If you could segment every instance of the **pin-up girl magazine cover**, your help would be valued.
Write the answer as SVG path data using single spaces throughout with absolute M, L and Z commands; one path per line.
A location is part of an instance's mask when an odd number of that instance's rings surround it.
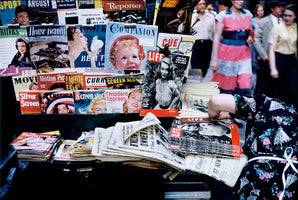
M 156 47 L 156 43 L 158 34 L 158 30 L 157 26 L 146 25 L 132 24 L 134 25 L 129 24 L 113 22 L 108 22 L 106 31 L 105 56 L 105 69 L 130 70 L 144 70 L 145 68 L 147 58 L 147 54 L 149 50 L 155 51 Z
M 184 74 L 188 64 L 190 57 L 182 54 L 178 54 L 170 53 L 167 46 L 159 52 L 155 51 L 148 51 L 148 58 L 145 71 L 143 90 L 142 97 L 142 101 L 140 113 L 141 116 L 145 116 L 149 112 L 151 112 L 157 116 L 164 117 L 174 116 L 178 116 L 178 112 L 179 100 L 184 78 Z

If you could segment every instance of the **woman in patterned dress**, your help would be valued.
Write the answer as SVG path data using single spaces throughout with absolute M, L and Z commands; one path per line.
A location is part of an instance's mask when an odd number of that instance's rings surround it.
M 271 98 L 264 95 L 256 97 L 248 97 L 238 95 L 222 94 L 211 96 L 208 106 L 208 113 L 211 118 L 223 119 L 231 116 L 238 117 L 244 117 L 247 119 L 245 144 L 243 149 L 249 160 L 243 170 L 234 188 L 234 199 L 248 200 L 257 199 L 267 200 L 282 199 L 298 199 L 298 163 L 297 159 L 298 155 L 297 111 L 297 102 L 291 102 L 296 104 L 295 106 L 290 102 L 285 103 L 277 99 Z
M 250 45 L 253 43 L 252 18 L 252 14 L 247 10 L 242 8 L 244 1 L 231 1 L 231 0 L 225 3 L 227 3 L 229 7 L 225 10 L 220 12 L 216 17 L 216 30 L 213 45 L 213 51 L 211 63 L 211 67 L 214 72 L 213 76 L 211 80 L 218 82 L 221 93 L 234 94 L 238 94 L 242 95 L 251 93 L 251 89 L 252 85 L 251 81 L 252 73 L 252 66 L 251 62 L 252 56 Z

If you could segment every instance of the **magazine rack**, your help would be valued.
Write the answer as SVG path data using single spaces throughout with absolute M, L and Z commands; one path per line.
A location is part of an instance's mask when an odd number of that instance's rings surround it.
M 41 195 L 46 195 L 50 198 L 55 198 L 61 194 L 68 197 L 77 199 L 79 197 L 85 198 L 87 196 L 93 197 L 101 195 L 112 197 L 108 199 L 122 199 L 126 198 L 133 199 L 164 199 L 165 195 L 165 191 L 173 190 L 176 185 L 170 185 L 164 184 L 169 180 L 162 177 L 169 169 L 158 170 L 154 169 L 147 169 L 125 165 L 121 163 L 99 163 L 94 161 L 86 162 L 66 162 L 62 161 L 48 162 L 29 162 L 15 162 L 16 156 L 10 151 L 11 160 L 14 158 L 13 165 L 5 167 L 17 169 L 9 189 L 4 199 L 15 199 L 19 197 L 18 195 L 27 196 L 33 199 L 39 199 Z M 138 113 L 122 114 L 79 115 L 75 114 L 60 115 L 56 114 L 46 115 L 38 114 L 24 115 L 20 114 L 19 102 L 16 101 L 11 77 L 5 77 L 0 79 L 0 95 L 1 125 L 0 129 L 1 145 L 0 144 L 1 155 L 4 155 L 7 148 L 14 138 L 24 131 L 41 132 L 59 130 L 64 139 L 75 139 L 80 136 L 83 131 L 94 130 L 96 126 L 106 128 L 110 126 L 114 126 L 116 122 L 125 122 L 139 120 L 143 118 Z M 182 182 L 196 182 L 202 178 L 199 173 L 191 173 L 183 172 L 176 181 L 182 178 Z M 172 123 L 173 117 L 163 117 L 158 119 L 160 120 L 164 128 L 168 129 Z M 201 179 L 202 186 L 199 187 L 207 189 Z M 1 179 L 6 180 L 6 173 Z M 12 162 L 6 162 L 7 166 Z M 51 185 L 52 189 L 47 191 Z

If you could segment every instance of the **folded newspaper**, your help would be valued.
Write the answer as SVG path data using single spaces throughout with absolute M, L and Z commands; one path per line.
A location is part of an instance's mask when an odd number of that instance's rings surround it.
M 180 171 L 185 170 L 184 162 L 184 158 L 175 154 L 170 150 L 168 142 L 168 133 L 160 124 L 160 122 L 156 116 L 149 112 L 141 121 L 125 122 L 117 122 L 114 127 L 110 127 L 106 129 L 100 128 L 96 128 L 95 131 L 94 144 L 92 149 L 92 153 L 98 160 L 107 161 L 119 161 L 140 160 L 144 159 L 164 163 Z

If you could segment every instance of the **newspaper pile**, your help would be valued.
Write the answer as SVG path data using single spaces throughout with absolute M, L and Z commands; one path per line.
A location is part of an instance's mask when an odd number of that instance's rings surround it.
M 247 157 L 243 154 L 240 159 L 230 158 L 225 158 L 213 156 L 195 155 L 187 155 L 185 158 L 185 167 L 189 170 L 210 176 L 222 182 L 231 187 L 235 187 L 234 186 L 241 172 L 247 161 Z
M 217 156 L 240 157 L 241 153 L 240 139 L 237 125 L 226 122 L 220 121 L 210 121 L 190 123 L 188 122 L 183 123 L 180 119 L 175 119 L 172 123 L 170 131 L 169 140 L 169 145 L 172 150 L 178 153 L 187 154 L 197 154 Z
M 208 118 L 208 105 L 209 99 L 212 95 L 219 94 L 218 83 L 216 82 L 189 82 L 191 83 L 187 83 L 183 84 L 182 90 L 181 92 L 180 99 L 182 106 L 180 110 L 179 111 L 179 118 L 188 118 L 195 117 Z
M 59 147 L 56 153 L 55 152 L 54 160 L 67 161 L 88 161 L 95 160 L 95 157 L 91 155 L 92 148 L 93 146 L 94 136 L 94 132 L 93 130 L 88 132 L 83 132 L 80 137 L 76 140 L 72 140 L 70 139 L 64 140 L 60 146 Z
M 184 158 L 173 153 L 169 148 L 168 137 L 168 133 L 160 124 L 160 122 L 156 116 L 149 112 L 141 121 L 121 122 L 116 123 L 115 126 L 107 128 L 96 128 L 95 131 L 94 142 L 92 150 L 92 155 L 96 157 L 96 159 L 103 161 L 110 161 L 117 162 L 137 160 L 146 160 L 163 163 L 179 171 L 185 170 Z

